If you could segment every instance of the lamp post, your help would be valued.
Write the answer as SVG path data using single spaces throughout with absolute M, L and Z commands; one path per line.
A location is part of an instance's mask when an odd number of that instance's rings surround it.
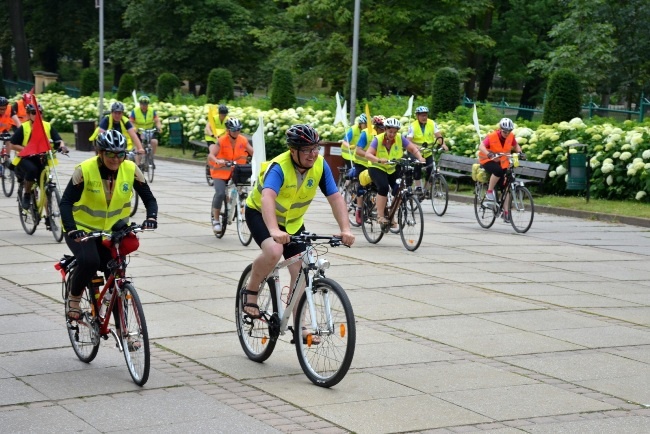
M 103 113 L 104 84 L 104 0 L 96 0 L 96 6 L 99 10 L 99 99 L 98 110 L 99 114 L 98 119 L 101 120 Z
M 357 78 L 359 43 L 360 9 L 360 0 L 355 0 L 355 2 L 353 32 L 353 49 L 352 60 L 351 83 L 350 108 L 350 125 L 354 124 L 356 108 Z

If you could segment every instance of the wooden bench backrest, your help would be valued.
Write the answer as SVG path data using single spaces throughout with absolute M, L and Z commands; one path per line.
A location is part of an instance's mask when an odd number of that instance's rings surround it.
M 519 165 L 514 171 L 517 177 L 529 178 L 534 179 L 538 179 L 542 181 L 546 179 L 550 166 L 549 164 L 543 163 L 523 161 L 520 160 Z
M 444 169 L 451 169 L 471 173 L 472 169 L 472 165 L 478 162 L 476 159 L 467 157 L 459 156 L 454 155 L 445 153 L 446 154 L 442 154 L 440 160 L 438 164 L 439 168 Z

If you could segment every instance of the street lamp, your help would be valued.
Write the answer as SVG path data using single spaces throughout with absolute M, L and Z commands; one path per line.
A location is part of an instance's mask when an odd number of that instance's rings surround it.
M 101 120 L 103 113 L 104 84 L 104 0 L 95 0 L 96 6 L 99 10 L 99 101 L 98 110 L 99 114 L 98 118 Z
M 356 108 L 357 80 L 358 57 L 359 47 L 360 0 L 355 0 L 354 20 L 353 29 L 353 49 L 352 60 L 351 83 L 350 108 L 350 125 L 354 124 Z

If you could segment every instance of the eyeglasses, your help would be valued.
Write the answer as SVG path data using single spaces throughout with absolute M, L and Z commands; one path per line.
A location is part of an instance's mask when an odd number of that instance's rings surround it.
M 114 111 L 111 113 L 118 114 L 123 114 L 123 111 Z
M 307 148 L 302 148 L 298 151 L 304 155 L 307 155 L 316 153 L 320 153 L 319 152 L 321 148 L 320 146 L 315 146 L 317 147 Z
M 117 158 L 122 159 L 126 157 L 126 153 L 125 151 L 115 152 L 109 151 L 105 151 L 104 155 L 108 158 Z

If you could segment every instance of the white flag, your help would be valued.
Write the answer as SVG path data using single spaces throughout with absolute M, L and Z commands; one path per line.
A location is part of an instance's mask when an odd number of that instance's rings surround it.
M 479 139 L 479 144 L 481 140 L 481 134 L 479 124 L 478 116 L 477 111 L 476 104 L 474 104 L 473 111 L 473 120 L 476 131 Z
M 266 161 L 265 136 L 264 131 L 264 122 L 261 114 L 258 121 L 258 127 L 252 138 L 254 153 L 251 162 L 252 175 L 251 176 L 251 186 L 257 181 L 260 169 L 263 162 Z
M 408 107 L 406 111 L 403 116 L 405 117 L 409 117 L 412 115 L 412 111 L 414 99 L 414 95 L 412 95 L 409 99 L 408 103 Z
M 339 122 L 343 122 L 343 118 L 341 105 L 340 100 L 339 94 L 337 91 L 336 96 L 336 111 L 335 116 L 334 125 L 338 124 Z
M 343 108 L 342 106 L 341 113 L 341 121 L 346 129 L 348 128 L 349 124 L 348 120 L 347 105 L 347 101 L 344 101 Z
M 133 98 L 135 106 L 136 107 L 138 106 L 138 102 L 136 90 L 134 89 L 132 93 Z

